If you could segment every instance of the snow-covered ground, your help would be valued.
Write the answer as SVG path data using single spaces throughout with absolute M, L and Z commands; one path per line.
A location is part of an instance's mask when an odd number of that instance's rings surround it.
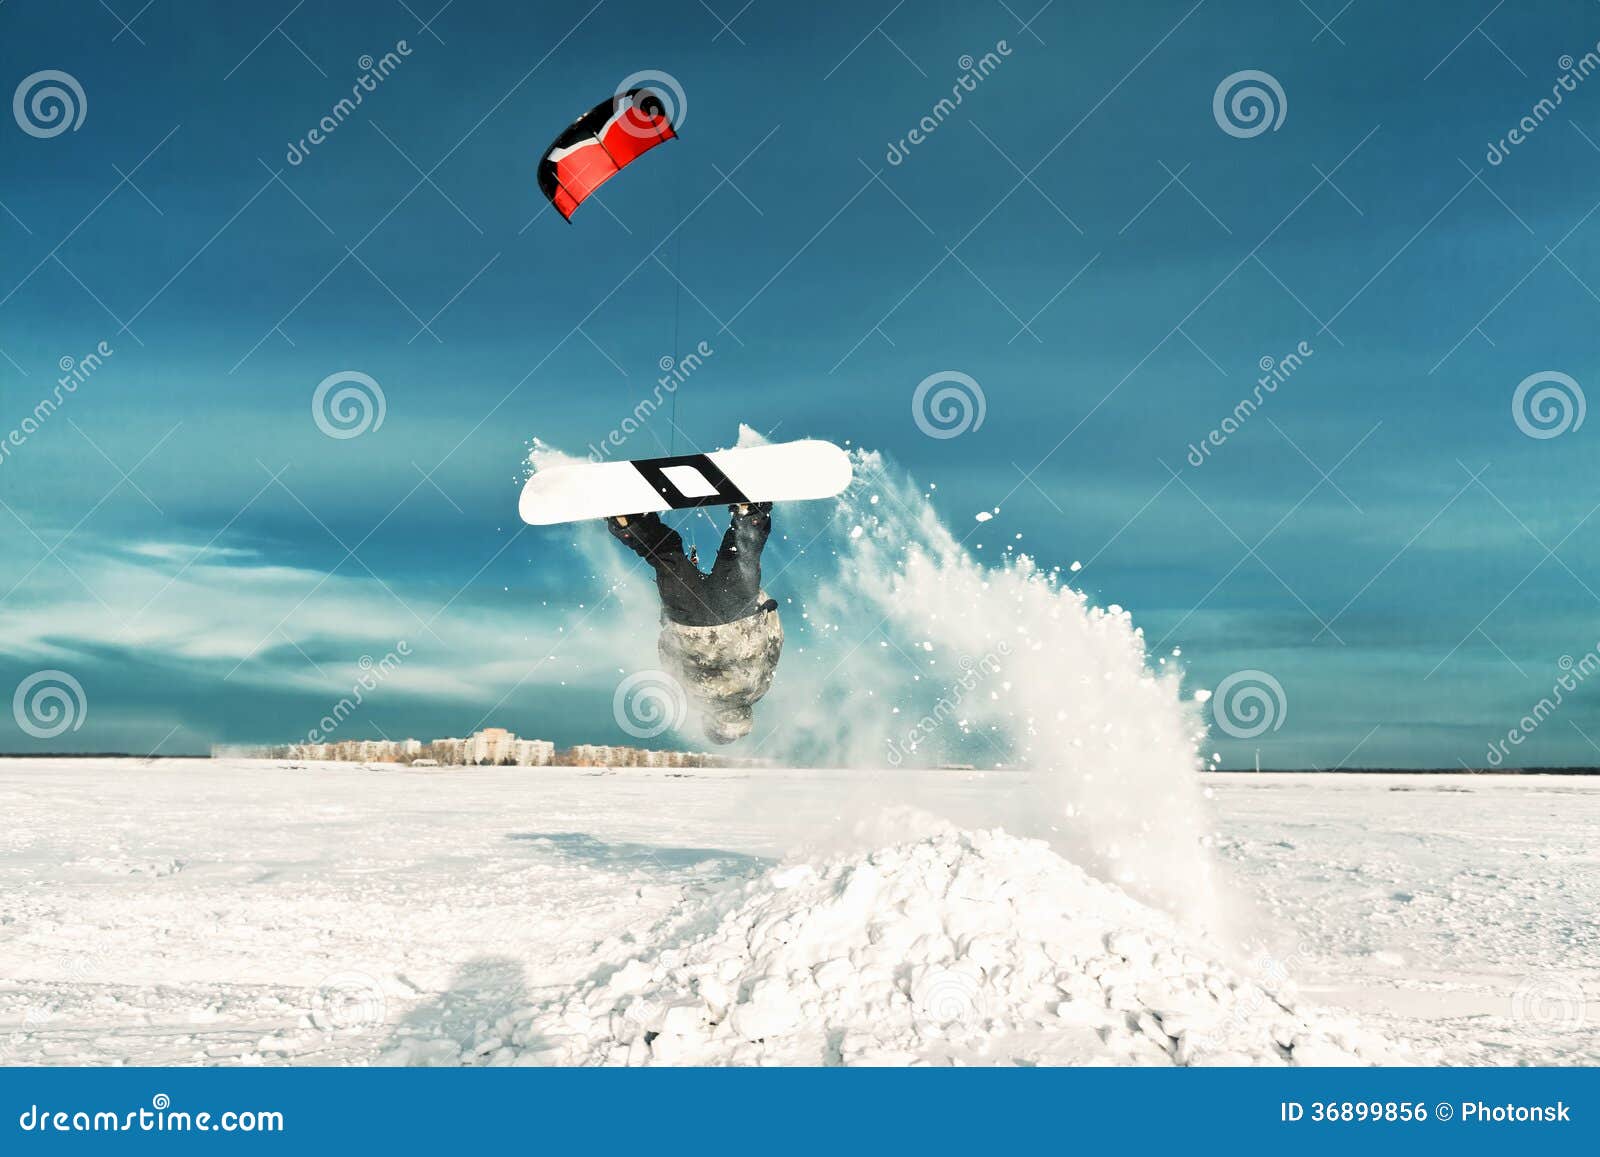
M 186 761 L 2 761 L 0 767 L 0 1055 L 6 1063 L 339 1063 L 852 1062 L 1101 1063 L 1377 1061 L 1518 1064 L 1600 1062 L 1600 948 L 1594 897 L 1600 894 L 1600 780 L 1550 777 L 1206 775 L 1219 893 L 1195 902 L 1227 913 L 1227 931 L 1208 938 L 1086 873 L 1044 845 L 989 831 L 1028 797 L 1023 773 L 438 769 Z
M 1596 777 L 1428 775 L 1223 775 L 1206 776 L 1220 852 L 1235 898 L 1254 909 L 1251 916 L 1310 998 L 1353 1011 L 1366 1025 L 1412 1041 L 1421 1059 L 1452 1064 L 1596 1064 L 1600 1057 L 1600 784 Z

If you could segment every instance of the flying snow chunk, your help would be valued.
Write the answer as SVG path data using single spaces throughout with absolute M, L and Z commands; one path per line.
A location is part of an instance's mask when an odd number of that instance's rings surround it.
M 980 511 L 974 516 L 976 521 L 981 523 L 986 522 L 992 519 L 993 515 L 990 511 Z
M 1208 689 L 1199 689 L 1194 692 L 1193 698 L 1197 702 L 1204 703 L 1210 700 L 1212 696 L 1212 692 Z

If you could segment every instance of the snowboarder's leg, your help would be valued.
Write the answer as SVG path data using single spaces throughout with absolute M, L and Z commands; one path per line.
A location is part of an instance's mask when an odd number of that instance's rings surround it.
M 705 578 L 685 554 L 681 536 L 654 513 L 606 519 L 610 532 L 647 562 L 654 571 L 664 614 L 670 621 L 686 625 L 714 625 L 728 620 L 721 617 L 719 608 L 708 601 Z
M 771 503 L 757 503 L 733 507 L 730 526 L 723 539 L 708 579 L 709 597 L 728 622 L 757 611 L 761 581 L 760 556 L 771 530 Z

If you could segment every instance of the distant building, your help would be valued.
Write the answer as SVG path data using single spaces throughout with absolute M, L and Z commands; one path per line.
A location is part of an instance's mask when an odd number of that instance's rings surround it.
M 552 741 L 533 739 L 518 739 L 516 746 L 517 757 L 515 762 L 520 766 L 549 766 L 554 763 L 555 745 Z
M 555 744 L 547 740 L 523 739 L 503 728 L 485 728 L 464 739 L 437 739 L 430 745 L 433 757 L 441 764 L 478 765 L 548 766 L 554 761 Z
M 706 753 L 645 749 L 616 745 L 579 744 L 561 753 L 555 759 L 556 763 L 570 766 L 620 768 L 628 767 L 665 768 L 746 767 L 771 765 L 769 760 Z
M 467 761 L 465 755 L 465 741 L 458 738 L 442 738 L 434 740 L 427 745 L 426 753 L 439 765 L 454 766 L 464 765 Z
M 418 767 L 463 766 L 505 766 L 544 767 L 553 765 L 616 768 L 682 768 L 763 766 L 772 761 L 703 753 L 646 749 L 620 745 L 579 744 L 558 753 L 553 741 L 521 738 L 504 728 L 484 728 L 464 738 L 437 738 L 426 744 L 412 737 L 400 741 L 347 739 L 335 743 L 291 744 L 260 748 L 216 749 L 217 756 L 311 761 L 370 762 L 396 762 Z
M 495 765 L 511 762 L 516 737 L 505 728 L 487 728 L 474 733 L 465 741 L 464 754 L 466 764 Z

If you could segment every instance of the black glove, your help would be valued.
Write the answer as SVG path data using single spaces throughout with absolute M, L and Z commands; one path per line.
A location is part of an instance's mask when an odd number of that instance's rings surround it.
M 681 553 L 682 547 L 680 536 L 663 522 L 657 514 L 649 514 L 626 516 L 629 522 L 623 527 L 617 517 L 607 518 L 606 523 L 611 533 L 641 557 L 650 559 L 676 550 Z

